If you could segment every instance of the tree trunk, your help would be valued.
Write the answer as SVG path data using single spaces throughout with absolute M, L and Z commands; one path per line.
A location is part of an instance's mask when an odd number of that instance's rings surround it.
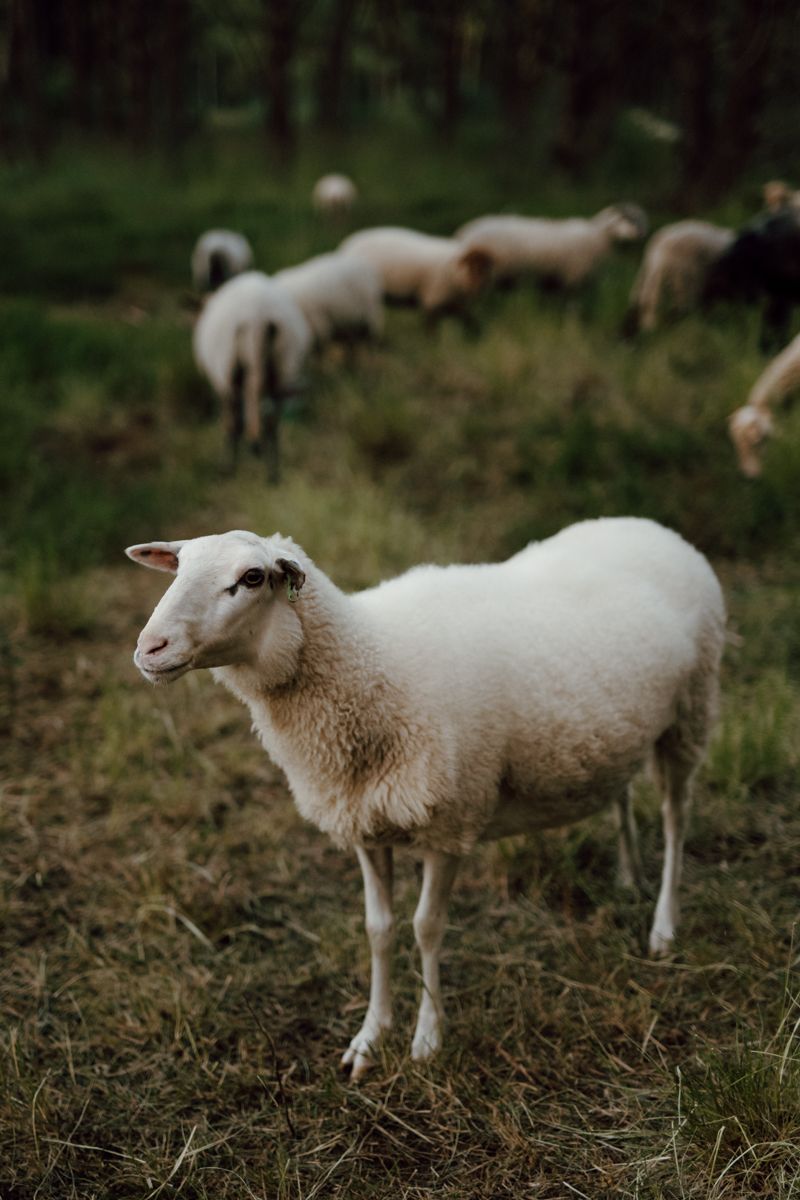
M 85 132 L 91 130 L 93 123 L 93 105 L 92 84 L 95 55 L 94 39 L 96 20 L 95 4 L 90 0 L 79 3 L 75 0 L 64 0 L 65 46 L 70 72 L 70 109 L 73 126 Z
M 159 87 L 164 95 L 162 135 L 164 143 L 172 155 L 176 155 L 180 150 L 189 126 L 188 106 L 190 87 L 190 76 L 189 65 L 193 41 L 192 13 L 187 0 L 165 0 L 165 15 L 160 37 L 158 71 Z
M 101 127 L 106 136 L 112 138 L 123 132 L 124 127 L 122 98 L 124 82 L 123 78 L 121 46 L 124 32 L 120 27 L 120 12 L 115 0 L 99 0 L 96 15 L 96 39 L 97 55 L 96 70 Z
M 553 157 L 557 164 L 574 176 L 580 176 L 589 164 L 599 159 L 608 147 L 615 118 L 623 101 L 624 61 L 628 27 L 628 9 L 624 0 L 572 0 L 565 8 L 567 27 L 564 37 L 566 48 L 564 64 L 564 95 L 559 124 L 553 148 Z
M 47 63 L 43 51 L 43 22 L 46 18 L 46 8 L 33 0 L 11 0 L 8 24 L 8 70 L 0 100 L 3 111 L 2 121 L 3 137 L 7 153 L 13 156 L 19 150 L 31 152 L 40 160 L 45 157 L 50 141 L 43 87 Z
M 495 73 L 500 104 L 506 124 L 512 133 L 520 133 L 529 128 L 533 116 L 534 100 L 544 78 L 548 60 L 547 47 L 553 39 L 552 18 L 552 6 L 549 0 L 517 0 L 500 7 L 503 18 L 497 43 L 498 51 Z
M 714 144 L 714 100 L 718 75 L 718 66 L 713 37 L 713 0 L 682 0 L 675 8 L 674 39 L 674 68 L 682 139 L 680 143 L 678 188 L 674 202 L 685 211 L 692 211 L 703 197 L 708 156 Z
M 344 120 L 344 100 L 349 70 L 349 56 L 353 22 L 359 0 L 334 0 L 332 17 L 322 50 L 322 56 L 316 82 L 317 125 L 322 129 L 336 131 L 342 127 Z
M 768 9 L 756 0 L 742 0 L 734 34 L 726 93 L 703 180 L 705 194 L 713 200 L 725 194 L 746 169 L 759 144 L 760 120 L 766 95 L 766 79 L 776 25 Z
M 296 139 L 293 102 L 293 64 L 297 43 L 296 0 L 265 0 L 266 62 L 265 89 L 267 134 L 269 139 L 282 158 L 289 159 L 295 149 Z
M 448 141 L 453 137 L 461 115 L 462 104 L 461 87 L 462 27 L 461 13 L 462 7 L 458 0 L 440 0 L 435 10 L 438 15 L 437 25 L 438 61 L 441 84 L 440 101 L 440 119 L 442 136 Z
M 125 77 L 127 96 L 127 129 L 133 145 L 138 149 L 144 148 L 151 139 L 153 124 L 153 61 L 150 37 L 153 28 L 148 7 L 140 0 L 127 0 L 125 11 Z

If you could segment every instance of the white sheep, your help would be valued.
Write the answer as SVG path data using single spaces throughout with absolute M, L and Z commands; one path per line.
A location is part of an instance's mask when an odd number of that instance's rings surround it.
M 800 335 L 797 335 L 767 366 L 755 382 L 744 405 L 733 412 L 728 421 L 730 435 L 736 450 L 739 466 L 743 474 L 751 478 L 760 475 L 762 470 L 762 450 L 764 440 L 775 432 L 771 409 L 800 386 Z
M 414 230 L 396 227 L 377 227 L 359 231 L 344 240 L 339 249 L 341 253 L 354 256 L 371 264 L 380 276 L 385 300 L 417 305 L 430 317 L 450 311 L 464 313 L 465 306 L 487 284 L 492 268 L 492 258 L 483 251 L 465 247 L 452 239 L 425 234 Z
M 303 263 L 274 273 L 273 279 L 288 292 L 299 306 L 310 326 L 317 344 L 322 345 L 335 338 L 350 340 L 360 336 L 377 337 L 382 334 L 384 321 L 381 283 L 376 270 L 371 264 L 356 257 L 335 252 L 317 256 Z
M 194 328 L 193 349 L 198 368 L 206 375 L 221 401 L 232 459 L 235 466 L 242 432 L 254 450 L 262 449 L 262 433 L 266 434 L 265 452 L 272 481 L 277 479 L 279 471 L 278 426 L 283 399 L 299 389 L 304 365 L 312 340 L 311 329 L 295 301 L 277 284 L 261 272 L 251 271 L 238 275 L 224 284 L 208 298 Z
M 324 215 L 338 218 L 349 214 L 357 202 L 358 194 L 356 186 L 350 178 L 341 173 L 331 173 L 323 176 L 316 182 L 312 190 L 312 205 L 317 212 Z
M 733 241 L 735 235 L 733 230 L 698 220 L 686 220 L 662 227 L 648 241 L 641 265 L 632 288 L 626 326 L 632 333 L 639 329 L 650 333 L 656 328 L 660 312 L 668 307 L 674 312 L 687 312 L 700 302 L 709 270 Z
M 456 232 L 455 238 L 468 248 L 482 250 L 491 257 L 495 281 L 511 281 L 527 275 L 534 276 L 543 283 L 572 289 L 586 283 L 609 254 L 616 243 L 641 239 L 648 229 L 645 214 L 637 205 L 615 204 L 602 210 L 590 218 L 549 219 L 512 215 L 487 215 L 469 222 Z
M 196 243 L 191 256 L 191 268 L 194 284 L 198 291 L 204 292 L 213 291 L 230 278 L 249 269 L 253 262 L 253 254 L 250 244 L 243 235 L 229 230 L 221 229 L 212 229 L 203 234 Z
M 372 979 L 367 1017 L 342 1059 L 356 1078 L 368 1067 L 373 1045 L 392 1022 L 388 958 L 392 938 L 391 861 L 393 845 L 414 846 L 423 857 L 423 886 L 413 925 L 422 957 L 423 993 L 412 1049 L 414 1059 L 428 1058 L 442 1042 L 439 958 L 449 892 L 460 860 L 477 842 L 570 823 L 613 803 L 620 817 L 621 876 L 631 882 L 638 865 L 628 785 L 651 756 L 662 788 L 666 851 L 649 948 L 658 955 L 670 949 L 675 933 L 683 845 L 692 778 L 703 756 L 715 709 L 725 613 L 720 588 L 706 560 L 676 534 L 645 519 L 611 518 L 579 523 L 497 565 L 421 566 L 375 588 L 346 596 L 291 539 L 237 531 L 178 542 L 157 542 L 129 547 L 128 556 L 145 565 L 178 574 L 139 636 L 134 661 L 148 682 L 165 683 L 204 666 L 247 705 L 264 748 L 287 775 L 299 812 L 344 847 L 354 847 L 364 874 L 367 930 L 372 954 Z

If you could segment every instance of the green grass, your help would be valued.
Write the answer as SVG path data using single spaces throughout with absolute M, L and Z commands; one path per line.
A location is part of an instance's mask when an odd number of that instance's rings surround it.
M 286 416 L 284 483 L 269 489 L 255 460 L 226 478 L 215 402 L 194 374 L 184 297 L 193 238 L 212 223 L 244 229 L 266 269 L 334 245 L 338 237 L 308 211 L 310 182 L 336 164 L 354 172 L 365 195 L 360 222 L 391 221 L 443 232 L 483 209 L 586 213 L 615 197 L 605 180 L 577 192 L 480 138 L 443 156 L 405 131 L 338 150 L 310 144 L 291 173 L 281 173 L 239 132 L 187 153 L 181 173 L 114 155 L 65 154 L 45 172 L 19 167 L 0 176 L 0 213 L 10 236 L 0 269 L 0 484 L 3 501 L 0 610 L 0 1194 L 9 1200 L 165 1196 L 262 1200 L 559 1197 L 716 1200 L 797 1196 L 796 936 L 799 850 L 800 612 L 798 601 L 800 413 L 782 414 L 759 481 L 738 476 L 724 423 L 760 370 L 757 314 L 728 311 L 686 320 L 634 345 L 617 336 L 638 254 L 620 253 L 586 296 L 564 302 L 523 290 L 484 298 L 478 338 L 447 321 L 430 336 L 413 313 L 390 312 L 386 341 L 348 364 L 333 352 L 314 364 L 308 391 Z M 653 898 L 622 893 L 614 883 L 614 829 L 605 815 L 544 837 L 483 847 L 460 873 L 442 962 L 448 1022 L 442 1058 L 422 1069 L 407 1058 L 420 978 L 410 925 L 418 883 L 412 861 L 399 856 L 396 1025 L 371 1080 L 353 1089 L 335 1068 L 365 1009 L 369 968 L 358 866 L 298 819 L 283 782 L 252 736 L 246 711 L 199 673 L 166 690 L 147 690 L 129 660 L 135 638 L 165 584 L 121 559 L 125 544 L 240 527 L 292 534 L 344 588 L 364 587 L 418 562 L 498 558 L 585 515 L 644 514 L 671 524 L 712 556 L 731 609 L 721 717 L 698 787 L 687 851 L 683 922 L 676 960 L 655 964 L 644 956 Z M 658 880 L 661 842 L 655 793 L 646 781 L 636 795 L 649 892 Z M 625 195 L 658 205 L 658 174 Z M 640 153 L 622 146 L 619 169 Z M 748 191 L 727 212 L 745 214 Z

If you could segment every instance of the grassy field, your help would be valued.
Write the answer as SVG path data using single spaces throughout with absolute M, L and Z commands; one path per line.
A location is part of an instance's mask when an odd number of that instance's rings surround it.
M 4 500 L 0 643 L 0 882 L 0 1195 L 4 1200 L 181 1197 L 234 1200 L 610 1197 L 785 1200 L 800 1193 L 800 1022 L 797 930 L 800 846 L 800 412 L 785 414 L 758 481 L 738 476 L 724 423 L 760 370 L 757 314 L 731 310 L 686 320 L 637 345 L 616 336 L 639 253 L 620 253 L 587 296 L 567 303 L 524 291 L 484 299 L 478 338 L 447 322 L 431 337 L 413 313 L 390 313 L 386 343 L 347 363 L 332 352 L 313 366 L 310 388 L 285 421 L 285 482 L 270 490 L 256 461 L 226 479 L 215 403 L 192 367 L 184 298 L 191 242 L 205 227 L 223 223 L 248 233 L 266 270 L 334 245 L 340 235 L 314 220 L 306 201 L 312 178 L 330 162 L 313 147 L 288 177 L 260 163 L 254 149 L 235 140 L 187 160 L 181 174 L 118 157 L 66 154 L 45 173 L 19 167 L 0 175 L 0 216 L 7 234 L 0 269 L 0 484 Z M 418 882 L 413 861 L 399 857 L 396 1027 L 370 1080 L 354 1088 L 336 1066 L 366 1007 L 368 963 L 358 866 L 297 817 L 282 778 L 255 744 L 245 711 L 199 672 L 170 689 L 148 690 L 131 664 L 133 644 L 165 581 L 122 560 L 125 544 L 241 527 L 292 534 L 344 588 L 366 586 L 419 561 L 496 559 L 585 515 L 647 514 L 678 529 L 710 556 L 725 586 L 732 632 L 724 664 L 722 719 L 698 788 L 687 854 L 683 920 L 675 959 L 653 963 L 644 952 L 654 896 L 635 898 L 614 888 L 614 828 L 604 816 L 535 840 L 511 840 L 481 849 L 457 880 L 442 964 L 448 1017 L 445 1053 L 428 1067 L 407 1058 L 419 980 L 410 922 Z M 607 182 L 577 194 L 497 155 L 432 151 L 387 139 L 354 148 L 336 162 L 356 173 L 367 196 L 358 221 L 403 223 L 442 233 L 489 207 L 584 213 L 628 192 L 661 218 L 658 174 L 636 190 Z M 648 879 L 657 882 L 661 842 L 656 797 L 644 782 L 637 800 Z M 741 219 L 754 201 L 745 190 L 714 218 Z M 404 154 L 417 165 L 399 185 L 391 162 Z

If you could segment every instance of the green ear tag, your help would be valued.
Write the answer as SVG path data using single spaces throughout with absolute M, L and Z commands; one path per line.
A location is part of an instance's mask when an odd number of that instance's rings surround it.
M 295 588 L 293 580 L 289 577 L 286 582 L 287 584 L 287 598 L 290 603 L 295 603 L 299 594 L 298 590 Z

